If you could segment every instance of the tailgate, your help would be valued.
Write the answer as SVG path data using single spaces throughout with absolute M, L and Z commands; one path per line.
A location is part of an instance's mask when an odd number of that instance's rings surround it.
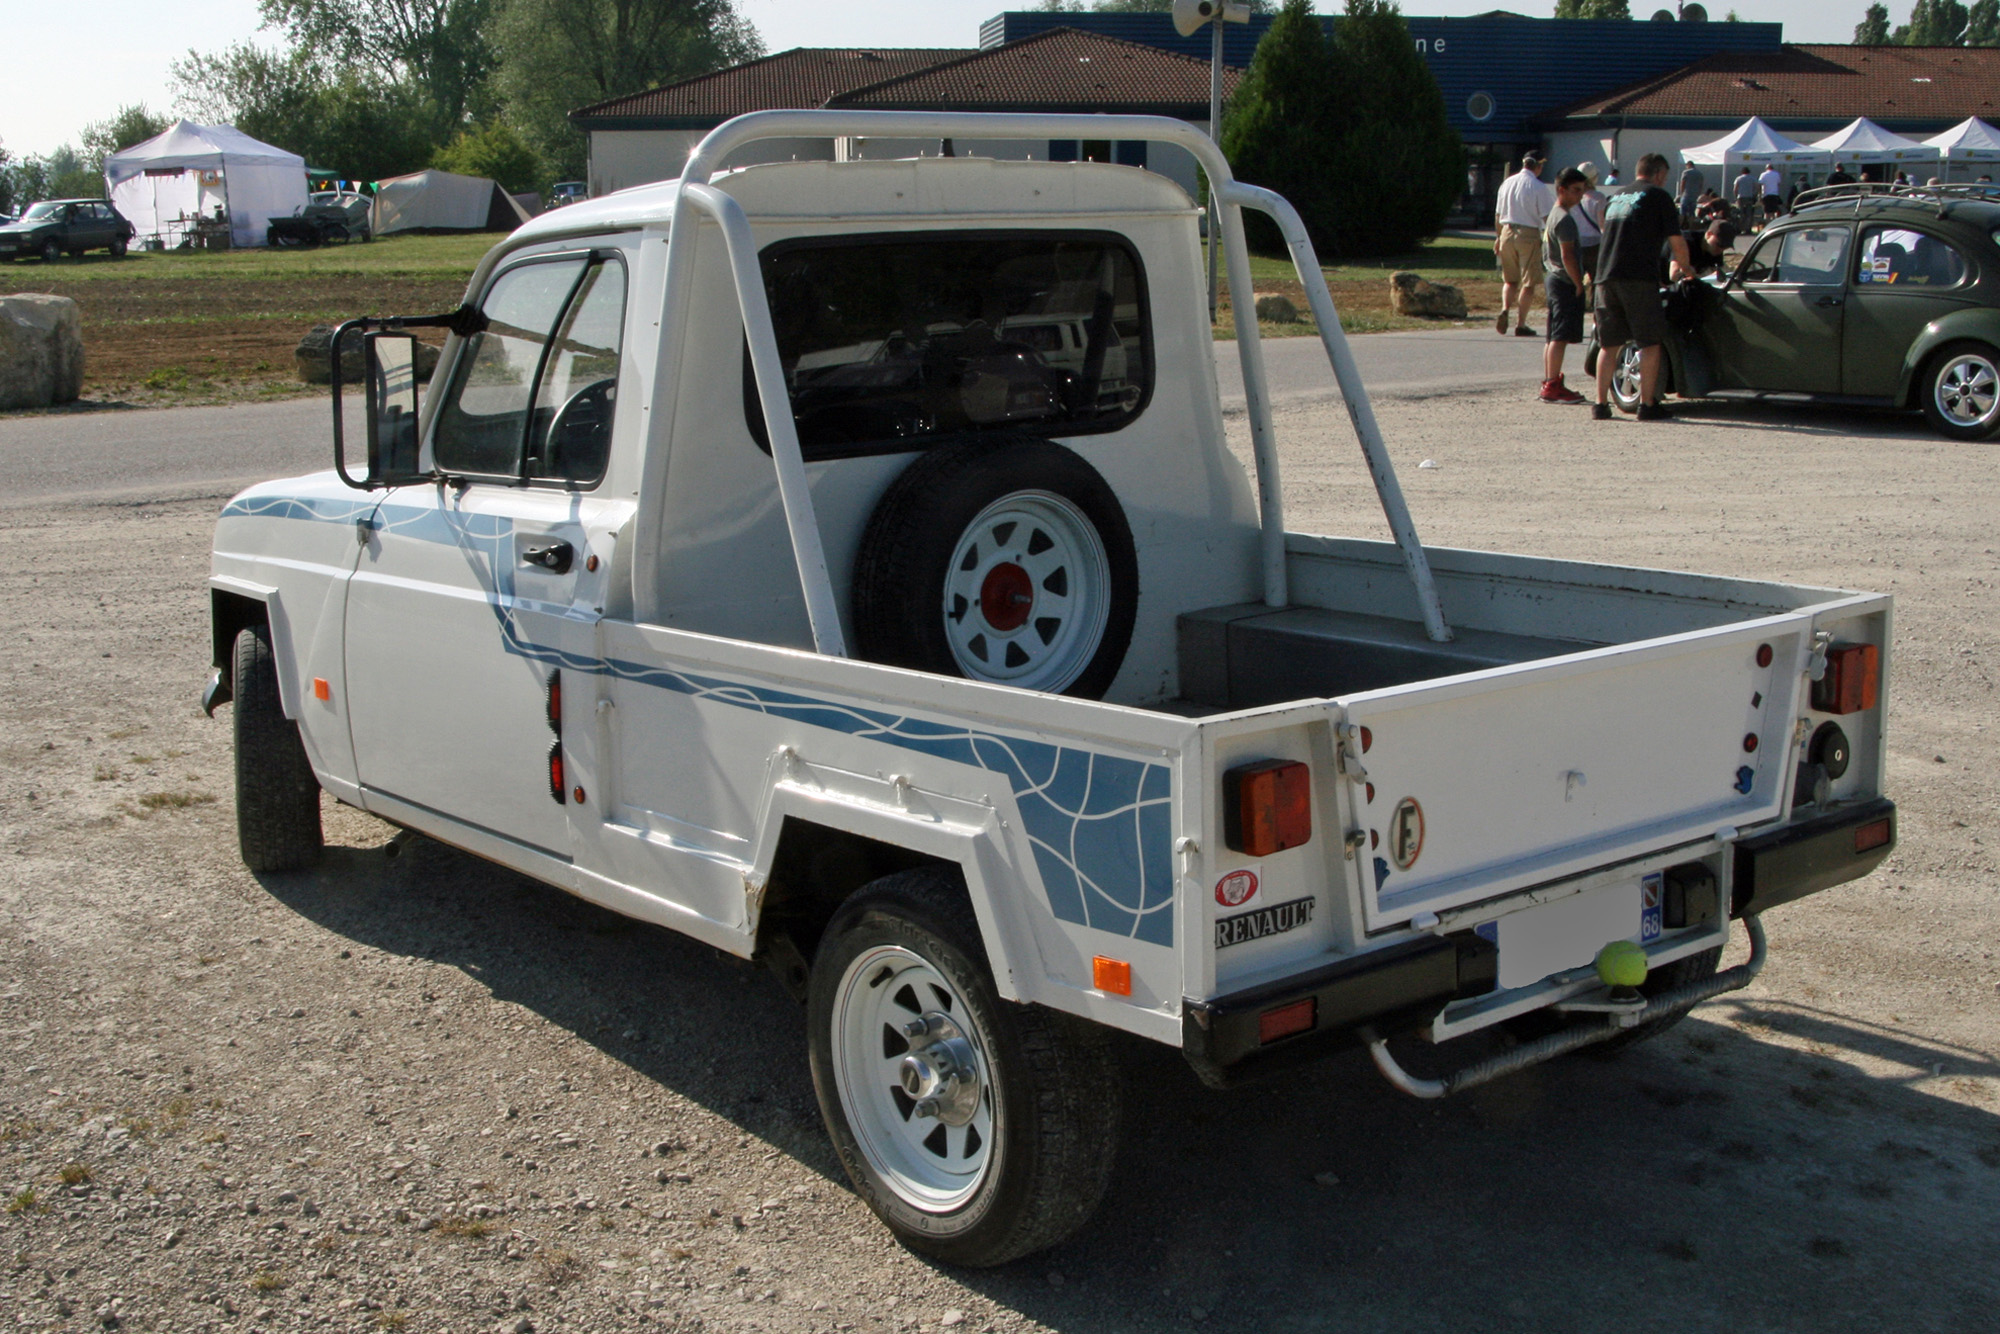
M 1340 698 L 1350 778 L 1357 784 L 1353 808 L 1368 837 L 1362 892 L 1366 930 L 1375 931 L 1432 913 L 1777 817 L 1787 807 L 1791 732 L 1811 646 L 1812 613 L 1807 610 L 1560 658 Z

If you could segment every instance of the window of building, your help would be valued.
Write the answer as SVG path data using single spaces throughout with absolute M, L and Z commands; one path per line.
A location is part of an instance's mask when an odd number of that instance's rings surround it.
M 1138 257 L 1122 239 L 1102 232 L 963 232 L 783 242 L 763 252 L 762 263 L 787 390 L 807 458 L 914 449 L 946 437 L 1005 430 L 1060 436 L 1116 430 L 1136 418 L 1150 395 L 1153 358 L 1143 276 Z M 744 356 L 746 417 L 760 446 L 769 449 L 752 369 Z

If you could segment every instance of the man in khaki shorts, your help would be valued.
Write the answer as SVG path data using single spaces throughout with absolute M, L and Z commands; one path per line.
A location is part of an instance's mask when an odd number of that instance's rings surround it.
M 1542 285 L 1544 264 L 1542 230 L 1555 204 L 1555 190 L 1538 178 L 1543 159 L 1534 152 L 1524 156 L 1521 168 L 1500 186 L 1495 208 L 1496 236 L 1494 247 L 1502 271 L 1503 285 L 1501 308 L 1496 318 L 1496 332 L 1506 333 L 1510 311 L 1516 311 L 1514 333 L 1518 336 L 1537 336 L 1526 322 L 1535 294 Z

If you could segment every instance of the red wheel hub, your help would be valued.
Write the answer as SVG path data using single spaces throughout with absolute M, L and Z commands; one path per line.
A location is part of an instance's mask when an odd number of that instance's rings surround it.
M 993 630 L 1004 633 L 1018 629 L 1027 621 L 1033 606 L 1033 585 L 1030 576 L 1019 565 L 1004 561 L 990 570 L 981 584 L 980 605 L 982 616 Z

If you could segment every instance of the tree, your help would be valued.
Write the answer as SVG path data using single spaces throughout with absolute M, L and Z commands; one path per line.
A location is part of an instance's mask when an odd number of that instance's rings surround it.
M 1557 0 L 1553 17 L 1560 19 L 1628 20 L 1632 18 L 1628 0 Z
M 166 116 L 153 113 L 142 103 L 121 107 L 112 118 L 86 126 L 80 135 L 83 156 L 95 171 L 101 174 L 104 160 L 112 154 L 158 136 L 171 127 Z
M 1351 0 L 1328 40 L 1308 0 L 1288 0 L 1260 43 L 1226 116 L 1222 147 L 1241 179 L 1278 190 L 1297 207 L 1317 250 L 1327 258 L 1396 254 L 1438 231 L 1463 188 L 1465 167 L 1461 142 L 1448 123 L 1438 87 L 1418 54 L 1398 7 L 1387 0 Z M 1259 249 L 1283 251 L 1274 228 L 1252 214 L 1251 237 Z
M 1854 41 L 1855 45 L 1878 46 L 1887 45 L 1890 41 L 1889 13 L 1885 5 L 1878 1 L 1869 5 L 1862 21 L 1854 30 Z
M 260 0 L 259 10 L 267 25 L 283 30 L 295 50 L 310 52 L 327 67 L 351 70 L 376 83 L 410 83 L 423 90 L 431 101 L 440 141 L 494 110 L 488 85 L 495 61 L 488 34 L 502 0 Z
M 1128 13 L 1171 12 L 1174 0 L 1096 0 L 1088 8 L 1095 12 L 1106 13 Z M 1272 14 L 1275 10 L 1271 0 L 1238 0 L 1254 15 Z M 1044 9 L 1063 8 L 1077 10 L 1087 8 L 1080 0 L 1045 0 Z
M 1976 0 L 1968 9 L 1968 23 L 1965 36 L 1965 46 L 1986 47 L 2000 46 L 2000 0 Z
M 712 71 L 762 54 L 762 45 L 756 33 L 727 0 L 509 0 L 492 32 L 498 59 L 494 85 L 506 109 L 506 118 L 549 167 L 565 175 L 582 173 L 585 158 L 584 138 L 569 122 L 567 113 L 583 106 Z
M 494 122 L 478 129 L 463 132 L 433 156 L 431 165 L 442 170 L 493 179 L 511 194 L 535 190 L 543 181 L 543 167 L 537 154 L 504 122 Z
M 1895 44 L 1909 46 L 1958 46 L 1969 22 L 1969 16 L 1965 5 L 1956 0 L 1915 0 L 1909 23 L 1898 27 L 1891 38 Z

